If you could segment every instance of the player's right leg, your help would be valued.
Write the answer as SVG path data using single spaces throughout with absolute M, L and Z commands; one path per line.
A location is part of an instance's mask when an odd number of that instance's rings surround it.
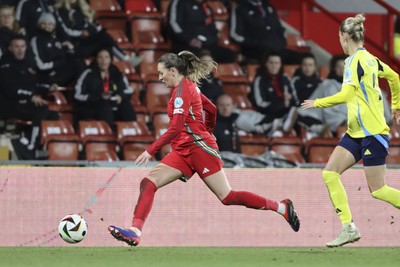
M 151 210 L 155 193 L 157 189 L 170 183 L 178 179 L 182 176 L 182 172 L 165 164 L 161 163 L 154 167 L 147 177 L 142 179 L 140 186 L 140 193 L 134 212 L 134 217 L 132 223 L 132 227 L 128 228 L 124 228 L 112 225 L 108 227 L 108 229 L 111 235 L 118 240 L 126 243 L 131 246 L 136 246 L 139 244 L 141 236 L 141 232 L 145 222 Z
M 349 206 L 346 192 L 341 181 L 340 176 L 342 173 L 353 165 L 359 160 L 359 156 L 357 156 L 356 152 L 359 148 L 359 144 L 358 144 L 348 136 L 345 136 L 333 152 L 325 168 L 322 173 L 323 178 L 327 187 L 332 203 L 342 223 L 342 230 L 336 238 L 325 245 L 328 247 L 336 247 L 355 242 L 359 240 L 361 236 L 358 230 L 352 220 L 352 215 Z

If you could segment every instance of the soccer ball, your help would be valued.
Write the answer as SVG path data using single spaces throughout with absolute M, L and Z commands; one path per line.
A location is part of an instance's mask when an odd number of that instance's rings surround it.
M 69 243 L 77 243 L 83 240 L 87 234 L 87 224 L 82 216 L 81 216 L 77 214 L 70 214 L 61 219 L 61 220 L 58 227 L 58 231 L 61 238 L 65 241 Z

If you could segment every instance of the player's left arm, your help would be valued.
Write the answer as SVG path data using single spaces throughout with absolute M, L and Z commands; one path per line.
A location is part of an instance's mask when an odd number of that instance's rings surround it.
M 212 133 L 214 130 L 216 125 L 217 109 L 215 105 L 204 95 L 201 93 L 200 93 L 203 109 L 205 112 L 205 125 L 208 132 Z

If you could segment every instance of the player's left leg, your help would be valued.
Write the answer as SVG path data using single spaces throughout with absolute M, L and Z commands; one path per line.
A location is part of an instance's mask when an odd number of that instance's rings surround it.
M 294 231 L 298 231 L 300 227 L 300 222 L 297 215 L 295 211 L 291 200 L 287 199 L 280 202 L 275 201 L 258 195 L 250 192 L 244 191 L 238 191 L 232 190 L 231 186 L 230 186 L 223 169 L 222 169 L 217 172 L 202 179 L 205 183 L 224 205 L 240 205 L 244 206 L 248 208 L 264 210 L 271 210 L 276 212 L 284 216 Z
M 382 200 L 391 204 L 397 208 L 400 208 L 400 191 L 391 187 L 387 186 L 385 182 L 386 164 L 386 157 L 388 154 L 387 148 L 389 144 L 389 140 L 388 136 L 384 135 L 380 135 L 379 138 L 371 137 L 366 138 L 368 142 L 367 141 L 363 147 L 364 153 L 363 159 L 365 170 L 365 172 L 370 192 L 373 197 Z
M 365 172 L 368 184 L 372 197 L 382 200 L 390 204 L 399 209 L 400 209 L 400 191 L 392 187 L 387 186 L 384 179 L 386 170 L 386 165 L 381 165 L 379 166 L 375 166 L 365 167 Z

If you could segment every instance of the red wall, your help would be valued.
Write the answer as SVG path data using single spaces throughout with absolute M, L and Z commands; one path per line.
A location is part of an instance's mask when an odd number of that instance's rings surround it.
M 235 206 L 226 207 L 222 205 L 196 175 L 187 184 L 179 181 L 157 191 L 153 209 L 143 230 L 142 246 L 323 246 L 338 234 L 341 226 L 338 218 L 330 202 L 327 191 L 321 177 L 321 169 L 246 169 L 238 170 L 226 169 L 232 187 L 238 190 L 248 190 L 276 200 L 290 197 L 294 202 L 301 220 L 301 230 L 297 233 L 293 232 L 285 220 L 274 212 L 256 210 Z M 134 208 L 138 195 L 140 180 L 148 173 L 149 169 L 141 168 L 91 168 L 1 167 L 0 172 L 0 229 L 3 229 L 0 239 L 0 246 L 71 246 L 59 239 L 56 228 L 60 219 L 70 213 L 82 213 L 88 224 L 88 237 L 76 246 L 124 246 L 108 235 L 107 226 L 111 224 L 122 226 L 130 226 Z M 362 234 L 362 239 L 354 246 L 400 246 L 399 219 L 399 211 L 388 204 L 374 199 L 370 196 L 362 170 L 351 170 L 344 175 L 343 182 L 348 191 L 348 196 L 355 221 Z M 400 189 L 400 170 L 389 170 L 387 174 L 387 183 Z
M 307 21 L 303 38 L 312 40 L 332 54 L 339 54 L 343 52 L 340 46 L 338 38 L 338 32 L 339 24 L 322 13 L 309 10 L 308 14 L 306 18 Z M 382 48 L 387 46 L 386 42 L 388 33 L 387 32 L 387 28 L 386 15 L 380 14 L 366 14 L 365 28 L 367 37 L 374 41 Z M 281 18 L 287 22 L 293 27 L 300 31 L 301 31 L 301 20 L 300 11 L 301 9 L 300 0 L 271 0 L 271 2 L 277 9 Z M 374 48 L 366 41 L 366 47 L 370 52 L 383 59 L 386 57 L 386 53 L 383 54 Z M 350 16 L 354 16 L 356 14 L 345 13 L 335 13 L 334 15 L 340 19 L 341 21 Z

